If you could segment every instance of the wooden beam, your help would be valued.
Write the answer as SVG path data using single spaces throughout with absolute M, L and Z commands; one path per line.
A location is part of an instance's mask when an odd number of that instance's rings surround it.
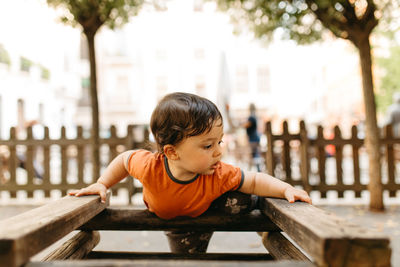
M 244 266 L 253 267 L 316 267 L 309 262 L 293 261 L 270 262 L 262 261 L 258 262 L 238 261 L 234 262 L 230 261 L 204 261 L 186 260 L 182 261 L 178 260 L 76 260 L 72 261 L 68 260 L 68 261 L 37 262 L 30 262 L 23 267 L 68 267 L 72 266 L 77 267 L 94 267 L 92 266 L 101 267 L 141 267 L 155 266 L 164 267 L 195 267 L 199 266 L 212 267 L 240 267 Z
M 89 259 L 128 259 L 137 260 L 141 259 L 152 260 L 152 259 L 157 260 L 165 259 L 166 260 L 207 260 L 236 261 L 264 261 L 268 262 L 274 259 L 267 253 L 200 253 L 188 254 L 156 252 L 127 252 L 105 251 L 91 251 L 87 257 Z
M 262 242 L 264 246 L 268 251 L 271 256 L 276 260 L 293 260 L 310 261 L 307 257 L 284 236 L 279 232 L 265 232 L 262 236 Z
M 297 202 L 292 204 L 282 199 L 265 198 L 262 204 L 262 211 L 275 223 L 309 255 L 313 258 L 314 262 L 321 266 L 390 266 L 391 251 L 389 238 L 383 235 L 350 223 L 330 213 L 309 204 L 301 202 Z
M 225 215 L 216 213 L 208 212 L 196 218 L 191 218 L 183 217 L 170 220 L 164 220 L 159 218 L 155 215 L 147 210 L 139 210 L 123 208 L 108 208 L 79 228 L 82 230 L 157 230 L 170 231 L 175 230 L 186 231 L 184 230 L 192 231 L 196 228 L 196 231 L 270 231 L 279 231 L 280 229 L 276 227 L 267 216 L 263 215 L 257 210 L 249 214 L 237 215 Z
M 69 259 L 81 259 L 85 258 L 100 241 L 100 235 L 98 231 L 80 231 L 70 239 L 65 242 L 58 248 L 42 259 L 45 261 L 64 260 Z
M 7 219 L 0 221 L 0 263 L 4 266 L 13 267 L 20 266 L 28 261 L 30 257 L 42 250 L 61 238 L 92 218 L 108 206 L 100 202 L 100 196 L 73 197 L 67 196 L 63 198 L 40 207 Z

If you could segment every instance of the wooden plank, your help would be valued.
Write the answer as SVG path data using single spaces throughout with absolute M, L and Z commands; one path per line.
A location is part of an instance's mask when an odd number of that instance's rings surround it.
M 85 159 L 84 155 L 85 151 L 85 146 L 81 144 L 78 144 L 76 145 L 77 153 L 76 157 L 78 170 L 77 169 L 78 175 L 77 173 L 78 179 L 78 183 L 84 183 L 84 175 Z M 83 128 L 82 126 L 78 126 L 77 129 L 77 139 L 83 139 Z
M 274 151 L 273 153 L 274 141 L 272 131 L 271 121 L 269 121 L 266 123 L 265 134 L 267 138 L 267 150 L 266 157 L 267 173 L 273 176 L 274 176 L 275 163 L 274 160 Z
M 335 149 L 336 169 L 337 186 L 342 186 L 343 184 L 343 171 L 342 167 L 343 163 L 343 145 L 338 144 L 336 146 L 335 144 Z M 334 128 L 334 141 L 342 140 L 342 137 L 340 129 L 337 125 Z M 344 191 L 340 190 L 338 190 L 338 197 L 343 199 L 344 195 Z
M 14 145 L 10 145 L 9 148 L 10 155 L 9 160 L 9 166 L 10 179 L 7 184 L 8 185 L 15 185 L 17 184 L 16 177 L 16 172 L 18 164 L 18 159 L 17 155 L 16 146 Z M 10 131 L 10 140 L 14 141 L 15 139 L 16 141 L 16 128 L 11 126 Z M 10 192 L 11 199 L 16 197 L 16 192 Z M 5 185 L 1 186 L 4 187 Z
M 396 184 L 395 183 L 395 165 L 394 148 L 392 144 L 387 144 L 386 147 L 386 156 L 388 181 L 387 184 L 392 185 Z M 392 139 L 393 137 L 393 131 L 391 125 L 387 125 L 385 128 L 385 138 L 388 139 Z M 396 195 L 396 191 L 394 190 L 389 190 L 389 196 L 391 197 L 395 197 Z
M 104 209 L 107 204 L 100 203 L 100 196 L 73 197 L 67 196 L 63 198 L 48 204 L 13 217 L 0 221 L 0 262 L 5 266 L 13 267 L 21 265 L 28 261 L 30 257 L 48 246 L 86 222 Z
M 70 259 L 84 259 L 100 241 L 100 235 L 98 231 L 80 231 L 70 239 L 65 242 L 58 248 L 45 257 L 44 256 L 43 261 L 63 260 Z
M 358 138 L 358 131 L 357 126 L 353 125 L 351 129 L 352 134 L 351 138 L 352 142 L 352 149 L 353 165 L 354 185 L 359 188 L 361 184 L 360 179 L 360 173 L 359 154 L 359 147 L 356 143 L 356 140 L 360 140 Z M 355 197 L 357 198 L 361 197 L 361 190 L 357 190 L 355 187 L 354 191 L 355 193 Z
M 326 186 L 326 157 L 325 146 L 323 145 L 318 145 L 316 146 L 317 154 L 318 168 L 318 172 L 320 179 L 320 186 Z M 317 129 L 317 140 L 325 140 L 323 134 L 323 128 L 320 124 Z M 326 198 L 327 195 L 325 190 L 320 190 L 321 198 Z
M 281 154 L 281 162 L 283 170 L 285 174 L 285 181 L 289 183 L 290 184 L 292 184 L 293 180 L 292 178 L 291 167 L 290 146 L 290 135 L 288 131 L 288 122 L 284 120 L 283 125 L 283 135 L 282 133 L 283 139 L 283 144 Z
M 299 202 L 292 204 L 282 199 L 265 198 L 262 204 L 262 210 L 275 223 L 309 255 L 313 258 L 313 261 L 322 266 L 390 266 L 391 251 L 389 238 L 381 233 L 377 233 L 362 228 L 357 225 L 351 224 L 340 218 L 307 203 Z
M 300 128 L 300 135 L 301 139 L 300 144 L 300 167 L 301 179 L 303 188 L 306 192 L 310 193 L 311 190 L 309 182 L 310 166 L 309 145 L 309 141 L 307 131 L 305 124 L 305 123 L 302 119 L 299 126 Z
M 29 187 L 33 185 L 33 178 L 35 177 L 34 172 L 34 153 L 35 151 L 33 146 L 32 145 L 28 145 L 26 146 L 25 157 L 25 167 L 27 174 L 27 184 Z M 27 127 L 27 135 L 26 140 L 30 141 L 33 140 L 33 135 L 32 126 Z M 33 190 L 27 190 L 27 197 L 32 199 L 33 195 Z
M 63 145 L 60 146 L 61 162 L 61 185 L 68 185 L 67 177 L 68 175 L 68 163 L 67 146 Z M 65 126 L 62 126 L 61 129 L 61 139 L 66 139 L 66 130 Z M 61 192 L 62 195 L 66 195 L 67 191 L 63 189 Z
M 208 212 L 196 218 L 178 218 L 170 220 L 164 220 L 159 218 L 155 215 L 147 210 L 143 210 L 111 208 L 108 208 L 102 212 L 80 228 L 82 230 L 159 230 L 170 231 L 174 230 L 189 231 L 196 229 L 196 231 L 257 231 L 278 231 L 279 229 L 269 220 L 267 216 L 262 215 L 257 209 L 250 214 L 236 215 L 223 215 L 216 213 Z
M 47 184 L 51 183 L 50 178 L 50 172 L 51 174 L 50 165 L 50 159 L 51 161 L 50 154 L 50 146 L 45 146 L 47 145 L 43 146 L 43 161 L 44 169 L 43 180 L 43 184 Z M 49 134 L 49 129 L 50 128 L 46 127 L 44 129 L 44 140 L 48 140 L 50 139 Z M 50 197 L 50 192 L 49 190 L 45 190 L 45 197 Z
M 296 247 L 285 237 L 279 232 L 265 232 L 262 236 L 262 242 L 264 246 L 275 260 L 292 260 L 309 261 L 309 259 Z
M 91 251 L 87 257 L 89 259 L 134 259 L 136 260 L 141 259 L 145 259 L 149 260 L 151 259 L 158 260 L 156 259 L 175 260 L 206 260 L 241 261 L 270 261 L 274 259 L 267 253 L 198 253 L 190 254 L 168 253 L 158 252 L 160 253 L 148 252 L 127 252 L 105 251 Z
M 156 266 L 165 267 L 196 267 L 200 266 L 215 267 L 241 267 L 245 266 L 254 267 L 315 267 L 312 263 L 297 261 L 283 261 L 279 262 L 269 261 L 254 262 L 242 261 L 238 261 L 234 262 L 230 261 L 212 261 L 204 260 L 206 261 L 196 260 L 149 260 L 75 260 L 69 261 L 35 262 L 31 262 L 25 265 L 25 267 L 68 267 L 72 266 L 77 267 L 94 267 L 92 266 L 101 267 L 133 267 L 131 266 L 140 267 Z

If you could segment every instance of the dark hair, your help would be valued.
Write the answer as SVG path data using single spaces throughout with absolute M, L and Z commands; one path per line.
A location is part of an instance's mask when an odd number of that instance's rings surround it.
M 176 92 L 167 95 L 161 99 L 152 114 L 150 124 L 151 129 L 158 147 L 159 152 L 163 153 L 163 147 L 168 144 L 175 145 L 187 137 L 199 135 L 210 130 L 215 122 L 220 119 L 222 125 L 222 115 L 214 103 L 207 99 L 193 94 L 188 93 Z

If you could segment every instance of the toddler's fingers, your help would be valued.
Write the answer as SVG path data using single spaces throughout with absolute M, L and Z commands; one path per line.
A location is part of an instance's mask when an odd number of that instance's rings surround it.
M 311 198 L 307 195 L 306 194 L 302 194 L 298 196 L 297 199 L 307 203 L 312 204 Z
M 70 195 L 76 195 L 77 192 L 79 192 L 79 190 L 75 190 L 71 191 L 67 194 Z
M 286 197 L 289 203 L 294 203 L 295 202 L 295 198 L 293 194 L 290 194 Z
M 101 202 L 104 203 L 106 202 L 106 193 L 104 191 L 100 191 Z

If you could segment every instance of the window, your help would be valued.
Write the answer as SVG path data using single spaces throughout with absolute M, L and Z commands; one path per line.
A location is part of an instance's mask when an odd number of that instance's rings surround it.
M 205 52 L 203 48 L 196 48 L 194 51 L 194 58 L 197 60 L 204 60 L 205 58 Z
M 268 66 L 259 66 L 257 70 L 257 84 L 258 92 L 262 93 L 266 93 L 270 91 L 270 72 Z
M 81 78 L 81 86 L 82 90 L 80 99 L 79 100 L 78 105 L 82 107 L 86 107 L 90 106 L 91 102 L 90 97 L 90 81 L 89 77 L 84 77 L 86 78 Z
M 11 62 L 10 59 L 9 54 L 5 48 L 4 49 L 3 45 L 0 45 L 0 63 L 3 63 L 9 66 L 10 66 Z
M 205 97 L 206 90 L 206 86 L 205 77 L 201 75 L 199 75 L 195 77 L 195 86 L 196 94 L 200 95 L 201 96 Z
M 129 78 L 126 76 L 120 76 L 117 78 L 116 87 L 116 93 L 117 91 L 116 98 L 118 99 L 118 103 L 123 104 L 131 104 L 131 97 L 129 89 Z
M 156 51 L 156 60 L 159 61 L 166 61 L 167 59 L 167 53 L 166 49 L 162 48 L 158 49 Z
M 80 40 L 80 59 L 83 60 L 89 60 L 89 50 L 87 40 L 87 39 L 82 33 Z
M 247 87 L 249 86 L 248 67 L 243 65 L 244 66 L 238 66 L 236 70 L 236 78 L 235 87 L 237 92 L 248 92 L 249 88 Z
M 158 76 L 156 79 L 156 95 L 158 99 L 159 99 L 164 96 L 167 92 L 168 88 L 168 80 L 166 76 Z
M 32 61 L 24 57 L 20 57 L 20 70 L 24 72 L 29 72 L 31 67 L 32 67 L 33 64 Z

